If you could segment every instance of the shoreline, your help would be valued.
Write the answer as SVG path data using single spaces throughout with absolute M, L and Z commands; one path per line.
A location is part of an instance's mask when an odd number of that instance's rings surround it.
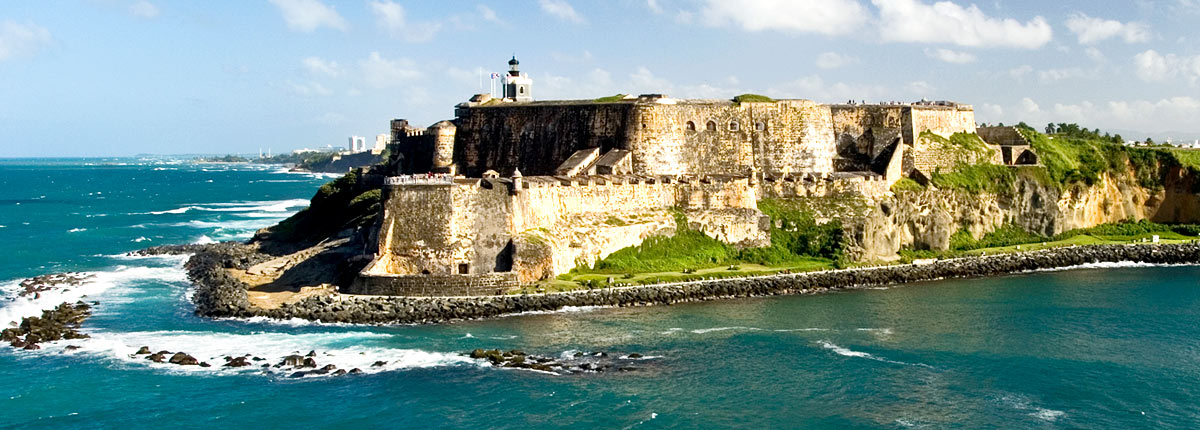
M 521 295 L 438 297 L 366 296 L 342 295 L 311 297 L 273 309 L 257 308 L 249 303 L 247 285 L 229 274 L 227 267 L 254 260 L 253 251 L 246 245 L 226 243 L 198 249 L 185 265 L 196 291 L 192 299 L 198 315 L 207 317 L 244 318 L 262 317 L 279 320 L 300 319 L 325 323 L 376 324 L 421 324 L 496 317 L 535 311 L 548 312 L 570 307 L 609 307 L 667 305 L 679 303 L 777 295 L 803 295 L 958 278 L 975 278 L 1072 267 L 1093 263 L 1137 262 L 1162 265 L 1200 263 L 1200 244 L 1140 244 L 1076 246 L 1018 253 L 939 260 L 930 263 L 872 267 L 683 282 Z

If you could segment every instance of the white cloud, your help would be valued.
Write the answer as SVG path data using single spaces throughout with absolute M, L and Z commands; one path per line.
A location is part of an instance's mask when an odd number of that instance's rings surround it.
M 489 7 L 483 4 L 477 4 L 477 10 L 481 17 L 484 21 L 491 22 L 496 24 L 505 25 L 506 23 L 500 19 L 495 11 Z
M 825 52 L 817 56 L 815 63 L 817 67 L 824 69 L 832 69 L 860 63 L 859 58 L 851 55 L 846 55 L 833 52 Z
M 151 2 L 144 0 L 133 3 L 129 8 L 129 12 L 135 16 L 145 18 L 154 18 L 158 16 L 160 12 L 159 8 Z
M 1107 59 L 1103 53 L 1098 49 L 1094 47 L 1087 47 L 1084 52 L 1089 58 L 1098 63 L 1102 63 L 1107 61 Z
M 841 103 L 849 100 L 862 101 L 870 100 L 877 101 L 896 97 L 900 95 L 897 89 L 880 85 L 871 85 L 851 84 L 840 82 L 828 84 L 820 77 L 816 75 L 809 75 L 768 89 L 765 94 L 778 98 L 795 98 L 808 99 L 820 102 L 832 102 Z
M 408 42 L 425 42 L 431 40 L 436 33 L 441 29 L 441 24 L 437 23 L 423 22 L 419 23 L 413 22 L 408 22 L 404 8 L 400 4 L 390 1 L 372 1 L 368 3 L 372 13 L 376 15 L 378 21 L 378 25 L 393 37 L 400 38 Z
M 360 65 L 365 83 L 375 88 L 387 88 L 401 86 L 423 75 L 417 69 L 414 62 L 404 58 L 392 60 L 383 57 L 377 52 L 372 52 L 367 60 L 362 61 Z
M 1004 118 L 986 117 L 987 122 L 1002 120 L 1014 122 L 1023 121 L 1040 128 L 1037 124 L 1073 122 L 1089 128 L 1139 130 L 1147 133 L 1174 131 L 1193 133 L 1200 133 L 1200 129 L 1194 120 L 1200 113 L 1200 100 L 1187 96 L 1181 96 L 1154 100 L 1111 101 L 1100 103 L 1094 103 L 1086 100 L 1072 103 L 1054 103 L 1048 108 L 1043 108 L 1031 98 L 1024 98 L 1014 106 L 1007 108 L 995 107 L 995 114 Z M 1136 136 L 1124 136 L 1131 138 Z
M 586 22 L 576 11 L 571 5 L 564 0 L 538 0 L 542 11 L 562 20 L 578 24 Z
M 929 94 L 931 94 L 936 90 L 932 85 L 925 81 L 915 81 L 908 84 L 906 88 L 909 93 L 924 97 Z
M 336 77 L 341 75 L 342 71 L 340 67 L 336 62 L 324 60 L 318 57 L 313 56 L 302 59 L 302 63 L 307 71 L 312 74 L 318 75 L 322 75 L 330 77 Z
M 326 27 L 344 31 L 348 29 L 348 25 L 344 18 L 331 7 L 324 4 L 317 0 L 268 0 L 280 10 L 287 25 L 292 30 L 304 32 L 312 32 L 322 27 Z
M 943 48 L 926 48 L 924 52 L 926 56 L 948 63 L 959 64 L 964 64 L 973 62 L 977 59 L 973 54 L 951 50 Z
M 880 35 L 885 41 L 930 43 L 945 43 L 971 47 L 996 47 L 1034 49 L 1041 47 L 1052 40 L 1052 29 L 1045 19 L 1038 16 L 1024 23 L 1010 18 L 993 18 L 986 15 L 975 5 L 965 8 L 949 1 L 941 1 L 930 5 L 917 0 L 871 0 L 880 12 Z
M 1033 67 L 1029 65 L 1021 65 L 1008 71 L 1008 75 L 1019 82 L 1023 82 L 1026 76 L 1033 72 Z
M 289 81 L 287 84 L 290 90 L 296 94 L 307 97 L 310 96 L 325 96 L 332 95 L 333 91 L 318 82 L 293 82 Z
M 657 0 L 646 0 L 647 6 L 654 14 L 659 14 L 663 13 L 663 8 L 659 5 Z
M 33 23 L 19 24 L 12 21 L 5 21 L 0 24 L 0 61 L 20 56 L 32 55 L 45 46 L 51 43 L 52 39 L 49 31 Z
M 1146 82 L 1166 82 L 1182 77 L 1192 85 L 1196 85 L 1200 78 L 1200 55 L 1189 57 L 1170 54 L 1163 55 L 1152 49 L 1138 54 L 1134 57 L 1134 64 L 1137 76 Z
M 858 30 L 870 17 L 869 11 L 856 0 L 743 0 L 739 1 L 719 0 L 706 0 L 701 12 L 708 25 L 719 26 L 730 24 L 748 31 L 774 30 L 793 33 L 813 33 L 829 35 L 849 34 Z
M 1150 32 L 1148 27 L 1144 24 L 1132 22 L 1128 23 L 1122 23 L 1118 21 L 1092 17 L 1082 13 L 1075 13 L 1070 16 L 1066 22 L 1068 29 L 1077 36 L 1078 42 L 1085 45 L 1097 43 L 1113 37 L 1119 37 L 1127 43 L 1147 42 L 1150 38 Z
M 559 62 L 570 63 L 591 63 L 594 59 L 593 55 L 589 50 L 585 50 L 577 55 L 575 54 L 569 54 L 556 51 L 553 51 L 549 54 L 551 59 Z
M 1064 80 L 1072 79 L 1089 76 L 1090 73 L 1080 68 L 1073 68 L 1050 69 L 1038 71 L 1038 76 L 1040 82 L 1048 84 Z

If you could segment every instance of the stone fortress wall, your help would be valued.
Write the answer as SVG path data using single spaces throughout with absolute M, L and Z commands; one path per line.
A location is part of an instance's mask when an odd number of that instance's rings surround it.
M 457 106 L 455 119 L 417 130 L 403 120 L 393 121 L 394 151 L 402 155 L 394 174 L 401 174 L 387 187 L 376 257 L 344 293 L 416 295 L 467 295 L 490 294 L 561 274 L 581 264 L 589 265 L 615 251 L 676 230 L 676 212 L 686 215 L 690 227 L 737 246 L 769 245 L 770 220 L 756 208 L 761 198 L 822 197 L 848 193 L 874 199 L 888 194 L 891 185 L 941 150 L 916 145 L 923 131 L 947 137 L 956 132 L 975 132 L 974 116 L 970 106 L 950 104 L 821 105 L 807 100 L 738 103 L 724 100 L 676 100 L 658 94 L 613 101 L 516 102 L 481 99 Z
M 377 256 L 356 283 L 344 292 L 363 294 L 429 295 L 430 291 L 458 291 L 465 294 L 489 294 L 567 271 L 580 264 L 589 264 L 621 248 L 640 244 L 646 237 L 674 230 L 675 222 L 671 209 L 682 211 L 694 227 L 724 241 L 747 246 L 764 246 L 769 243 L 767 219 L 755 209 L 759 197 L 749 178 L 712 176 L 702 178 L 604 175 L 600 176 L 560 177 L 541 176 L 502 178 L 416 180 L 411 183 L 387 186 Z M 431 288 L 421 280 L 433 280 L 441 287 Z

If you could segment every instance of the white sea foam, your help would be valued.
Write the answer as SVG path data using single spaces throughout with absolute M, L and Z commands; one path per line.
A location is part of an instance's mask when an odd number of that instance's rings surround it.
M 206 235 L 200 235 L 199 237 L 192 241 L 192 244 L 201 244 L 199 245 L 208 244 L 213 244 L 218 242 Z
M 80 285 L 62 288 L 57 287 L 40 293 L 40 297 L 31 296 L 19 296 L 19 279 L 5 284 L 1 287 L 5 292 L 6 300 L 0 304 L 0 324 L 18 323 L 22 318 L 40 315 L 43 310 L 52 309 L 62 303 L 73 303 L 84 299 L 103 295 L 107 291 L 128 286 L 131 282 L 155 280 L 165 282 L 186 282 L 186 273 L 178 267 L 155 267 L 119 266 L 109 271 L 86 272 L 95 276 Z
M 1122 262 L 1104 262 L 1086 263 L 1078 265 L 1054 268 L 1038 269 L 1032 272 L 1049 272 L 1082 269 L 1107 269 L 1130 268 L 1164 267 L 1185 266 L 1193 266 L 1197 264 L 1163 264 L 1140 262 L 1124 261 Z
M 75 233 L 80 232 L 87 231 L 87 228 L 73 228 L 69 230 L 68 229 L 68 233 Z
M 260 316 L 245 318 L 237 318 L 227 317 L 215 318 L 216 320 L 233 321 L 251 324 L 257 324 L 292 327 L 320 326 L 337 327 L 370 326 L 374 324 L 358 324 L 339 322 L 325 322 L 298 318 L 280 319 L 276 319 Z
M 192 211 L 227 212 L 287 212 L 293 208 L 307 206 L 311 201 L 304 199 L 289 199 L 287 200 L 257 201 L 231 202 L 223 203 L 190 204 L 178 208 L 167 210 L 146 212 L 145 214 L 159 215 L 168 214 L 180 214 Z
M 732 330 L 754 331 L 763 330 L 759 328 L 751 327 L 734 326 L 732 327 L 721 327 L 691 330 L 691 333 L 699 334 L 703 334 L 712 332 L 716 332 Z
M 1039 419 L 1052 422 L 1066 414 L 1062 411 L 1042 408 L 1036 408 L 1036 410 L 1029 415 Z
M 828 349 L 839 355 L 858 358 L 863 358 L 887 363 L 912 366 L 918 366 L 927 368 L 931 368 L 933 367 L 922 363 L 910 363 L 886 359 L 887 358 L 878 357 L 866 352 L 856 351 L 836 345 L 829 341 L 821 340 L 816 343 L 826 349 Z
M 363 346 L 366 342 L 391 338 L 389 334 L 366 332 L 294 334 L 271 332 L 244 334 L 222 333 L 199 331 L 163 331 L 123 332 L 89 331 L 90 339 L 47 343 L 39 353 L 91 354 L 110 358 L 132 365 L 181 372 L 242 373 L 265 373 L 275 375 L 288 375 L 301 369 L 274 366 L 290 355 L 306 355 L 308 351 L 316 351 L 314 359 L 320 368 L 330 363 L 346 371 L 357 367 L 365 373 L 455 365 L 486 365 L 482 362 L 459 354 L 410 349 Z M 147 346 L 153 351 L 183 352 L 214 367 L 183 366 L 166 363 L 155 363 L 133 354 L 142 346 Z M 225 356 L 237 357 L 247 355 L 264 359 L 260 361 L 250 361 L 253 365 L 240 368 L 224 368 Z M 79 349 L 71 351 L 64 349 L 68 345 L 78 345 Z M 379 360 L 386 364 L 374 366 Z M 272 366 L 264 368 L 262 363 Z
M 857 328 L 856 331 L 868 332 L 876 336 L 881 339 L 885 339 L 889 337 L 893 334 L 893 330 L 890 328 Z
M 613 307 L 611 306 L 566 306 L 555 310 L 543 311 L 527 311 L 513 314 L 505 315 L 506 316 L 539 315 L 550 314 L 569 313 L 586 312 Z
M 138 243 L 153 240 L 144 236 L 140 236 L 140 237 L 131 240 L 132 243 L 133 242 Z

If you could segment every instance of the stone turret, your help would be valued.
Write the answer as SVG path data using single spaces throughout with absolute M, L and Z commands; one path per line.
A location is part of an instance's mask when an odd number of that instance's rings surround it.
M 431 125 L 430 130 L 434 136 L 434 146 L 433 169 L 440 173 L 454 173 L 453 156 L 455 143 L 456 127 L 451 121 L 441 121 Z

